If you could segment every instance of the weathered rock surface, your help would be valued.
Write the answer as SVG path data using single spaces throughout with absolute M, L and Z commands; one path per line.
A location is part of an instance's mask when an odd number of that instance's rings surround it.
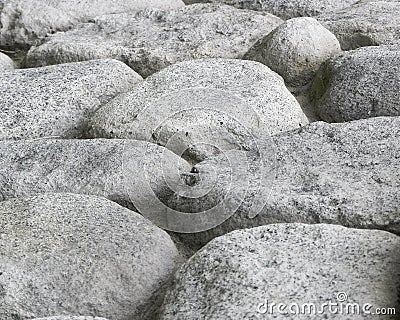
M 38 140 L 34 141 L 6 141 L 0 142 L 0 199 L 5 199 L 41 193 L 66 192 L 103 196 L 124 206 L 131 208 L 144 202 L 148 208 L 153 209 L 159 189 L 164 186 L 166 177 L 172 177 L 167 181 L 171 182 L 175 174 L 179 180 L 179 172 L 189 172 L 191 167 L 182 159 L 165 148 L 147 142 L 128 140 Z
M 182 180 L 186 182 L 173 194 L 163 201 L 170 207 L 193 216 L 196 212 L 214 221 L 222 224 L 209 230 L 192 235 L 180 235 L 184 242 L 194 246 L 203 244 L 215 237 L 236 229 L 282 222 L 321 223 L 338 224 L 350 227 L 386 230 L 400 235 L 400 197 L 398 191 L 400 187 L 400 117 L 381 117 L 340 124 L 314 123 L 297 130 L 273 136 L 271 141 L 257 141 L 248 147 L 244 155 L 236 151 L 208 159 L 198 164 L 187 174 L 182 176 Z
M 365 319 L 370 316 L 367 312 L 375 312 L 377 308 L 399 308 L 400 280 L 400 237 L 381 231 L 348 229 L 340 226 L 324 225 L 278 224 L 241 231 L 236 231 L 214 240 L 188 261 L 175 276 L 175 283 L 165 300 L 161 320 L 170 320 L 231 319 L 231 320 L 272 318 L 277 319 L 320 319 L 322 315 L 324 319 L 342 319 Z M 360 315 L 355 313 L 357 309 L 347 309 L 347 304 L 359 304 Z M 333 303 L 332 310 L 323 305 Z M 278 304 L 283 304 L 284 308 L 278 312 Z M 390 316 L 385 316 L 380 319 L 396 319 Z M 314 314 L 311 310 L 310 305 L 315 307 Z M 344 311 L 340 313 L 340 304 Z
M 39 318 L 31 319 L 34 320 L 106 320 L 108 319 L 97 317 L 91 317 L 73 316 L 54 316 L 56 317 Z
M 400 2 L 396 1 L 361 1 L 360 3 L 348 8 L 341 10 L 324 14 L 317 17 L 318 20 L 337 37 L 341 44 L 343 50 L 355 49 L 359 47 L 368 46 L 372 46 L 384 44 L 389 44 L 396 40 L 400 40 L 400 17 L 398 13 L 400 10 Z
M 28 1 L 22 0 L 0 0 L 0 46 L 28 46 L 34 44 L 39 40 L 50 34 L 60 31 L 64 31 L 69 29 L 80 22 L 86 22 L 94 17 L 105 14 L 118 13 L 155 7 L 164 9 L 177 8 L 185 5 L 181 0 L 120 0 L 114 1 L 94 0 L 32 0 Z
M 280 24 L 282 20 L 270 14 L 241 10 L 228 6 L 208 4 L 198 4 L 174 10 L 164 11 L 155 9 L 129 13 L 106 15 L 93 19 L 93 22 L 79 25 L 73 30 L 51 36 L 46 43 L 36 48 L 32 48 L 28 54 L 27 61 L 28 66 L 39 66 L 108 57 L 122 60 L 140 74 L 145 77 L 167 66 L 180 61 L 201 58 L 241 58 L 258 39 L 267 34 Z
M 12 71 L 15 67 L 15 65 L 11 58 L 10 58 L 6 55 L 0 52 L 0 74 L 6 71 Z
M 178 63 L 155 74 L 136 86 L 132 91 L 118 97 L 100 109 L 91 120 L 90 136 L 95 137 L 136 139 L 153 142 L 164 146 L 190 160 L 199 161 L 225 150 L 241 148 L 249 140 L 296 128 L 308 122 L 297 102 L 284 85 L 282 78 L 263 65 L 252 61 L 221 59 L 200 59 Z
M 329 60 L 320 70 L 315 78 L 310 97 L 320 118 L 329 122 L 342 122 L 380 116 L 400 116 L 400 46 L 382 46 L 361 48 L 357 50 L 346 52 L 336 58 Z
M 316 19 L 308 18 L 296 18 L 288 20 L 254 45 L 245 56 L 245 59 L 258 61 L 266 65 L 283 77 L 288 85 L 294 87 L 305 85 L 310 82 L 322 63 L 341 51 L 340 44 L 334 35 L 320 24 Z
M 81 137 L 83 132 L 86 128 L 88 119 L 97 109 L 120 93 L 127 91 L 142 78 L 131 69 L 119 61 L 106 59 L 100 60 L 60 65 L 41 68 L 16 70 L 12 73 L 0 74 L 0 140 L 7 139 L 28 139 L 49 136 L 58 136 L 64 138 Z
M 111 320 L 121 320 L 150 319 L 161 301 L 165 287 L 175 267 L 176 249 L 168 234 L 158 228 L 140 215 L 103 198 L 69 194 L 54 194 L 8 200 L 0 203 L 1 250 L 0 261 L 0 286 L 1 290 L 0 309 L 1 320 L 28 319 L 54 314 L 83 314 L 106 317 Z
M 330 12 L 346 8 L 358 2 L 360 0 L 343 0 L 339 1 L 335 0 L 256 0 L 258 1 L 252 0 L 184 0 L 185 4 L 204 2 L 222 3 L 234 6 L 241 9 L 246 9 L 269 12 L 284 19 L 288 19 L 296 17 L 315 16 L 325 12 Z

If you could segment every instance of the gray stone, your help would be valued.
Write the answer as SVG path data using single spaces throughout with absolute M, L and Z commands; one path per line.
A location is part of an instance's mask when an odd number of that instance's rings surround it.
M 232 320 L 253 319 L 352 319 L 359 320 L 375 317 L 379 319 L 397 319 L 396 315 L 372 316 L 376 308 L 395 308 L 396 314 L 400 307 L 400 237 L 382 231 L 349 229 L 339 226 L 325 225 L 278 224 L 246 230 L 233 232 L 225 236 L 215 239 L 188 261 L 175 276 L 175 283 L 165 299 L 160 320 L 183 320 L 228 319 Z M 358 305 L 361 314 L 356 314 Z M 278 304 L 282 305 L 279 313 Z M 394 310 L 385 309 L 386 313 Z
M 106 59 L 100 60 L 67 64 L 42 68 L 16 70 L 12 73 L 0 74 L 0 140 L 7 139 L 28 139 L 49 136 L 58 136 L 64 138 L 81 137 L 87 126 L 88 119 L 97 109 L 120 93 L 127 91 L 142 78 L 127 66 L 118 61 Z
M 263 65 L 252 61 L 221 59 L 199 59 L 179 63 L 169 67 L 153 75 L 138 85 L 131 91 L 118 97 L 100 109 L 91 120 L 90 137 L 127 138 L 148 141 L 162 145 L 191 161 L 197 162 L 226 150 L 241 148 L 249 140 L 296 128 L 308 122 L 296 100 L 286 88 L 281 77 Z
M 6 55 L 0 52 L 0 74 L 7 71 L 11 71 L 15 69 L 15 65 L 11 58 L 10 58 Z
M 39 318 L 31 319 L 34 320 L 106 320 L 108 319 L 97 317 L 91 317 L 73 316 L 54 316 L 56 317 Z
M 400 2 L 396 1 L 378 1 L 374 2 L 366 1 L 362 1 L 358 4 L 346 9 L 320 15 L 317 18 L 325 27 L 335 34 L 341 44 L 343 50 L 355 49 L 359 47 L 385 44 L 389 44 L 394 41 L 400 39 L 400 17 L 398 13 L 400 10 Z
M 338 57 L 330 60 L 322 67 L 315 78 L 311 92 L 310 97 L 320 118 L 329 122 L 342 122 L 380 116 L 400 116 L 400 46 L 381 46 L 379 47 L 368 47 L 344 53 Z
M 0 226 L 1 232 L 0 279 L 1 296 L 0 303 L 0 318 L 4 320 L 27 319 L 46 316 L 50 314 L 82 314 L 105 317 L 111 320 L 128 320 L 151 319 L 162 300 L 164 291 L 175 268 L 176 248 L 169 235 L 138 214 L 100 197 L 71 194 L 50 194 L 24 198 L 19 198 L 0 202 Z
M 87 22 L 92 18 L 104 14 L 119 13 L 156 7 L 164 9 L 177 8 L 185 5 L 181 0 L 118 0 L 114 1 L 96 0 L 33 0 L 28 1 L 22 0 L 0 0 L 0 46 L 28 46 L 36 43 L 47 35 L 52 34 L 58 31 L 64 31 L 69 29 L 80 22 Z
M 326 29 L 316 20 L 311 17 L 290 19 L 278 27 L 268 35 L 256 43 L 245 56 L 246 59 L 258 61 L 266 65 L 283 77 L 288 85 L 292 87 L 298 87 L 303 86 L 310 82 L 322 63 L 333 56 L 341 52 L 340 44 L 334 35 Z
M 27 58 L 27 65 L 32 66 L 40 66 L 59 63 L 109 57 L 121 60 L 145 77 L 167 66 L 180 61 L 201 58 L 241 58 L 258 39 L 267 34 L 280 24 L 282 20 L 272 15 L 243 10 L 239 10 L 229 6 L 206 4 L 198 4 L 174 10 L 165 11 L 161 10 L 145 10 L 134 13 L 129 13 L 106 15 L 96 18 L 92 22 L 80 25 L 70 31 L 53 35 L 42 45 L 31 49 Z
M 0 199 L 6 199 L 40 193 L 67 192 L 102 196 L 132 209 L 143 202 L 149 210 L 154 209 L 158 193 L 169 180 L 172 185 L 174 174 L 179 181 L 179 172 L 186 172 L 190 171 L 191 166 L 182 159 L 165 148 L 147 142 L 127 140 L 51 140 L 42 139 L 33 141 L 6 141 L 0 142 Z
M 209 0 L 184 0 L 186 4 L 204 2 L 222 3 L 234 6 L 241 9 L 246 9 L 269 12 L 284 19 L 288 19 L 296 17 L 311 16 L 316 16 L 325 12 L 330 12 L 346 8 L 360 1 L 358 0 L 281 0 Z
M 189 173 L 182 175 L 183 185 L 162 201 L 175 210 L 212 218 L 215 223 L 212 229 L 194 234 L 179 234 L 182 241 L 194 247 L 200 246 L 215 237 L 237 229 L 276 223 L 288 222 L 340 224 L 349 227 L 372 229 L 382 229 L 400 235 L 400 195 L 400 146 L 398 142 L 400 134 L 400 117 L 379 117 L 340 124 L 314 123 L 297 130 L 273 136 L 272 141 L 266 140 L 253 141 L 246 151 L 229 151 L 222 155 L 210 158 L 196 165 Z

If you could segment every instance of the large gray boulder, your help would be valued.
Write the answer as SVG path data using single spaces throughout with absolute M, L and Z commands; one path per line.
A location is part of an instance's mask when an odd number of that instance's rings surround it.
M 214 240 L 190 259 L 175 276 L 175 283 L 165 299 L 160 320 L 251 319 L 257 320 L 270 319 L 352 319 L 359 320 L 376 317 L 380 319 L 396 319 L 396 313 L 400 307 L 400 237 L 381 231 L 348 229 L 340 226 L 326 225 L 278 224 L 241 231 L 236 231 Z M 376 316 L 379 308 L 384 316 Z
M 177 8 L 185 5 L 181 0 L 117 0 L 113 1 L 97 0 L 32 0 L 28 1 L 22 0 L 0 0 L 0 46 L 29 46 L 36 43 L 42 39 L 48 34 L 52 34 L 58 31 L 64 31 L 69 29 L 80 22 L 86 22 L 99 15 L 115 13 L 119 13 L 155 7 L 165 9 Z
M 138 206 L 148 208 L 149 212 L 156 211 L 155 203 L 159 191 L 163 191 L 166 184 L 173 185 L 174 177 L 179 180 L 179 172 L 189 172 L 191 167 L 182 159 L 163 147 L 146 142 L 130 140 L 47 140 L 43 139 L 32 141 L 6 141 L 0 142 L 0 200 L 40 193 L 67 192 L 102 196 L 130 208 Z
M 341 44 L 343 50 L 355 49 L 359 47 L 368 46 L 372 46 L 384 44 L 389 44 L 396 40 L 400 40 L 400 17 L 398 13 L 400 10 L 400 2 L 396 0 L 392 1 L 361 1 L 357 4 L 349 8 L 332 12 L 328 12 L 317 17 L 318 20 L 337 37 Z
M 0 259 L 0 316 L 1 320 L 30 319 L 49 315 L 72 314 L 82 314 L 105 317 L 111 320 L 131 320 L 152 319 L 163 297 L 163 293 L 176 266 L 177 250 L 169 235 L 138 214 L 100 197 L 66 194 L 55 194 L 13 199 L 0 203 L 1 254 Z
M 201 58 L 241 58 L 257 40 L 267 34 L 280 24 L 282 20 L 270 14 L 239 10 L 234 7 L 209 4 L 198 4 L 174 10 L 145 10 L 134 13 L 127 13 L 106 15 L 93 19 L 90 23 L 82 24 L 70 31 L 53 35 L 45 43 L 38 47 L 32 48 L 28 54 L 27 61 L 28 66 L 39 66 L 108 57 L 122 60 L 140 74 L 145 77 L 167 66 L 180 61 Z
M 71 316 L 53 316 L 55 317 L 37 318 L 31 320 L 106 320 L 108 319 L 97 317 Z
M 90 137 L 97 137 L 134 139 L 148 141 L 162 145 L 191 161 L 198 162 L 208 157 L 224 151 L 243 147 L 246 141 L 293 129 L 305 124 L 307 120 L 295 98 L 290 94 L 281 77 L 262 64 L 251 61 L 223 59 L 199 59 L 179 63 L 169 67 L 151 76 L 127 93 L 119 96 L 98 110 L 91 120 Z
M 183 0 L 187 4 L 205 2 L 222 3 L 234 6 L 241 9 L 246 9 L 269 12 L 284 19 L 288 19 L 298 17 L 316 16 L 325 12 L 330 12 L 346 8 L 358 2 L 360 0 L 281 0 Z
M 320 70 L 315 78 L 310 97 L 315 107 L 316 112 L 321 119 L 330 122 L 342 122 L 380 116 L 400 116 L 400 46 L 382 46 L 361 48 L 357 50 L 346 52 L 339 56 L 328 61 Z
M 15 69 L 15 65 L 11 58 L 10 58 L 6 55 L 0 52 L 0 76 L 3 72 L 10 71 L 11 71 Z
M 318 21 L 312 18 L 307 17 L 305 18 L 296 18 L 288 20 L 254 45 L 245 56 L 245 59 L 258 61 L 266 65 L 283 77 L 288 85 L 292 87 L 300 87 L 309 83 L 323 62 L 342 51 L 339 42 L 333 34 L 322 26 Z
M 106 59 L 39 68 L 17 70 L 11 73 L 0 74 L 0 140 L 9 139 L 29 139 L 50 136 L 56 136 L 64 138 L 70 138 L 81 137 L 87 126 L 88 119 L 100 106 L 106 103 L 120 93 L 128 91 L 134 84 L 139 82 L 142 78 L 126 65 L 116 60 Z
M 400 117 L 381 117 L 340 124 L 329 124 L 322 122 L 317 122 L 293 131 L 273 136 L 271 140 L 252 141 L 245 151 L 229 151 L 222 155 L 210 158 L 196 165 L 189 173 L 182 175 L 183 184 L 162 202 L 175 210 L 188 213 L 186 225 L 175 228 L 183 242 L 193 246 L 200 246 L 215 237 L 237 229 L 282 222 L 321 223 L 337 224 L 356 228 L 383 229 L 400 235 L 400 197 L 398 191 L 400 187 L 400 145 L 398 141 L 400 134 Z M 195 234 L 183 234 L 182 230 L 196 232 Z M 174 225 L 167 227 L 173 230 Z

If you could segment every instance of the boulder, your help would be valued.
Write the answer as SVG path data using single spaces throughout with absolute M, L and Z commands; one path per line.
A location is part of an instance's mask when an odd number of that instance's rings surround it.
M 178 225 L 175 230 L 182 241 L 193 247 L 202 246 L 216 236 L 222 235 L 234 230 L 274 223 L 295 222 L 311 224 L 322 223 L 343 225 L 349 227 L 368 229 L 381 229 L 400 235 L 400 199 L 398 191 L 400 187 L 400 147 L 398 140 L 400 133 L 400 117 L 378 117 L 341 124 L 328 124 L 324 122 L 316 122 L 299 129 L 273 136 L 270 140 L 253 140 L 243 151 L 233 150 L 215 157 L 211 157 L 193 167 L 191 171 L 182 175 L 182 183 L 177 190 L 161 201 L 173 209 L 187 214 L 186 226 Z M 174 231 L 175 224 L 166 228 Z
M 176 266 L 177 250 L 169 235 L 138 214 L 101 197 L 67 194 L 48 194 L 13 199 L 0 202 L 1 251 L 0 262 L 0 316 L 1 320 L 29 319 L 54 314 L 84 314 L 103 317 L 113 320 L 127 320 L 152 319 L 163 297 L 164 291 Z
M 183 0 L 186 4 L 206 2 L 222 3 L 234 6 L 241 9 L 246 9 L 269 12 L 284 19 L 288 19 L 296 17 L 301 17 L 316 16 L 325 12 L 333 12 L 337 10 L 347 8 L 360 0 L 343 0 L 339 1 L 335 0 L 256 0 L 258 1 L 252 0 Z
M 28 69 L 21 69 L 11 73 L 0 74 L 0 140 L 9 139 L 31 139 L 49 136 L 56 136 L 64 138 L 72 138 L 81 137 L 87 126 L 88 119 L 97 109 L 120 93 L 127 91 L 142 78 L 131 69 L 119 61 L 105 59 L 40 68 Z
M 389 44 L 396 40 L 400 40 L 400 17 L 398 13 L 400 10 L 400 2 L 396 0 L 394 1 L 360 1 L 352 7 L 336 11 L 324 13 L 316 18 L 337 37 L 341 44 L 342 50 L 349 50 L 367 46 L 372 46 L 384 44 Z
M 181 0 L 119 0 L 115 1 L 95 0 L 32 0 L 28 1 L 22 0 L 0 0 L 0 46 L 15 47 L 15 46 L 26 47 L 39 42 L 47 35 L 62 31 L 68 30 L 80 22 L 87 22 L 92 18 L 101 15 L 115 13 L 121 13 L 155 7 L 165 9 L 177 8 L 185 5 Z
M 342 122 L 380 116 L 400 116 L 400 46 L 379 46 L 362 48 L 344 53 L 339 56 L 328 61 L 319 71 L 314 81 L 310 96 L 318 116 L 325 121 L 332 122 Z
M 0 52 L 0 74 L 7 71 L 11 71 L 15 69 L 15 65 L 12 59 L 10 58 L 6 55 Z
M 106 320 L 108 319 L 97 317 L 71 316 L 53 316 L 55 317 L 37 318 L 31 320 Z
M 127 93 L 119 96 L 97 111 L 91 120 L 90 137 L 123 138 L 149 141 L 164 146 L 192 162 L 198 162 L 227 150 L 242 148 L 248 140 L 262 137 L 296 128 L 308 122 L 296 100 L 285 87 L 282 78 L 263 65 L 252 61 L 221 59 L 199 59 L 179 63 L 169 67 L 151 76 Z
M 174 63 L 186 60 L 202 58 L 241 58 L 257 40 L 267 34 L 280 24 L 282 20 L 270 14 L 241 10 L 228 6 L 212 4 L 198 4 L 173 10 L 149 9 L 135 12 L 107 15 L 95 18 L 91 22 L 79 25 L 73 30 L 63 33 L 58 33 L 48 38 L 45 43 L 30 50 L 27 57 L 27 66 L 39 66 L 100 58 L 113 58 L 123 61 L 144 77 L 148 76 Z
M 316 72 L 324 61 L 341 52 L 340 44 L 334 35 L 326 29 L 316 20 L 312 18 L 307 17 L 305 18 L 296 18 L 288 20 L 254 45 L 245 56 L 245 59 L 258 61 L 266 65 L 283 77 L 288 85 L 292 87 L 300 87 L 309 83 L 313 78 Z
M 268 319 L 350 319 L 361 320 L 371 317 L 380 309 L 387 314 L 379 319 L 395 319 L 394 313 L 400 308 L 399 296 L 400 292 L 400 237 L 382 231 L 349 229 L 341 226 L 325 225 L 278 224 L 240 231 L 236 231 L 214 240 L 190 259 L 175 276 L 174 285 L 167 295 L 161 314 L 160 320 L 228 319 L 232 320 L 253 319 L 257 320 Z
M 32 141 L 6 141 L 0 142 L 0 200 L 42 193 L 57 193 L 61 192 L 103 196 L 129 208 L 144 207 L 143 212 L 157 212 L 158 192 L 163 191 L 165 186 L 173 186 L 175 180 L 179 182 L 179 173 L 190 171 L 191 166 L 182 159 L 166 149 L 151 143 L 129 140 L 60 140 L 41 139 Z

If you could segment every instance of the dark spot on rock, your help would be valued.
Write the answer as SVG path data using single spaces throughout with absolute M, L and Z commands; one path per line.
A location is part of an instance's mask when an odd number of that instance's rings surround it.
M 6 291 L 3 285 L 0 284 L 0 299 L 3 299 L 6 295 Z
M 196 167 L 192 167 L 191 171 L 189 172 L 192 173 L 199 173 L 198 169 Z

